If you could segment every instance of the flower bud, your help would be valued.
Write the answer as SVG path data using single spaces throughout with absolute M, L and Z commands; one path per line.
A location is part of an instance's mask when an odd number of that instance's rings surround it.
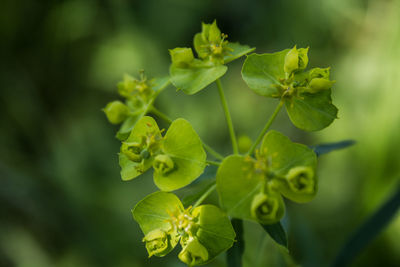
M 309 77 L 310 81 L 307 91 L 311 93 L 316 93 L 320 91 L 330 89 L 335 82 L 336 81 L 330 81 L 329 78 L 330 72 L 330 68 L 315 68 L 310 71 Z
M 239 152 L 241 153 L 245 153 L 250 150 L 251 147 L 253 142 L 252 141 L 250 137 L 246 135 L 243 135 L 238 138 L 238 144 Z
M 267 195 L 263 193 L 259 193 L 253 197 L 251 205 L 251 212 L 252 216 L 260 222 L 266 224 L 273 223 L 280 220 L 283 215 L 283 211 L 281 207 L 282 203 L 280 203 L 279 198 L 274 197 L 271 195 Z
M 172 63 L 179 66 L 186 67 L 194 60 L 194 57 L 193 52 L 191 48 L 178 48 L 180 47 L 169 50 L 171 58 Z
M 153 166 L 155 170 L 163 175 L 165 175 L 174 169 L 174 163 L 172 159 L 167 155 L 164 154 L 160 154 L 156 156 L 153 163 Z
M 201 264 L 207 261 L 209 257 L 207 249 L 196 239 L 194 238 L 188 242 L 187 243 L 179 254 L 178 256 L 180 260 L 189 266 L 192 266 Z
M 145 245 L 150 257 L 153 255 L 160 256 L 164 256 L 163 253 L 167 251 L 169 247 L 169 242 L 167 233 L 160 229 L 155 229 L 147 234 L 143 239 L 142 241 L 147 243 Z
M 130 98 L 135 89 L 136 85 L 136 80 L 132 77 L 131 76 L 126 74 L 127 75 L 124 75 L 123 81 L 119 82 L 117 86 L 118 87 L 118 91 L 120 95 L 126 98 Z
M 298 70 L 302 70 L 306 68 L 308 63 L 308 57 L 307 53 L 309 48 L 303 48 L 297 49 L 295 45 L 286 55 L 285 58 L 284 67 L 284 71 L 289 74 L 293 72 Z
M 107 117 L 110 123 L 114 124 L 118 124 L 122 122 L 128 117 L 129 109 L 126 105 L 119 101 L 114 101 L 109 103 L 108 103 L 104 109 L 103 110 Z
M 132 143 L 123 142 L 121 148 L 121 152 L 127 156 L 131 161 L 137 162 L 141 162 L 142 160 L 141 152 L 143 147 L 141 143 L 134 142 Z
M 315 190 L 314 172 L 312 168 L 307 166 L 299 166 L 293 168 L 289 170 L 288 174 L 286 176 L 289 186 L 292 191 L 296 193 L 313 194 Z

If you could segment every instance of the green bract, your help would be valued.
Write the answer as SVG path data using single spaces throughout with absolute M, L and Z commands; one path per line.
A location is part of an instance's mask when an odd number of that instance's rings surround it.
M 190 124 L 190 123 L 183 119 L 176 119 L 170 126 L 164 137 L 161 136 L 161 133 L 154 119 L 145 115 L 137 123 L 132 130 L 127 140 L 122 143 L 119 159 L 121 168 L 121 174 L 122 180 L 130 180 L 138 176 L 153 166 L 154 170 L 154 182 L 161 190 L 168 191 L 172 191 L 187 185 L 200 176 L 206 166 L 205 162 L 206 156 L 200 139 Z
M 335 81 L 329 81 L 329 69 L 314 68 L 309 71 L 304 70 L 308 63 L 307 48 L 296 49 L 296 45 L 292 50 L 287 49 L 280 52 L 269 54 L 252 54 L 247 57 L 242 69 L 242 77 L 249 87 L 258 94 L 268 97 L 281 98 L 285 103 L 286 109 L 291 120 L 295 126 L 303 130 L 312 131 L 320 130 L 328 126 L 336 118 L 337 112 L 337 108 L 332 104 L 331 97 L 331 88 Z
M 177 48 L 170 50 L 172 63 L 170 67 L 171 82 L 179 89 L 190 95 L 194 94 L 201 90 L 225 74 L 227 68 L 224 64 L 228 63 L 254 50 L 254 48 L 236 43 L 231 43 L 226 40 L 227 35 L 221 33 L 215 21 L 211 24 L 202 23 L 202 32 L 195 35 L 194 40 L 194 47 L 197 54 L 198 58 L 195 58 L 191 48 Z
M 246 156 L 233 155 L 226 158 L 222 163 L 217 172 L 217 188 L 220 198 L 221 205 L 232 217 L 256 221 L 265 224 L 270 224 L 278 222 L 284 216 L 284 204 L 280 194 L 296 202 L 306 202 L 311 200 L 315 196 L 317 189 L 317 181 L 315 176 L 316 160 L 316 155 L 311 149 L 304 145 L 291 142 L 288 138 L 276 131 L 270 131 L 265 136 L 260 149 L 256 154 L 256 159 Z
M 160 192 L 156 192 L 146 197 L 138 203 L 132 211 L 133 217 L 139 224 L 145 236 L 143 240 L 146 244 L 149 255 L 164 256 L 168 253 L 180 242 L 182 248 L 178 258 L 189 266 L 202 265 L 210 261 L 219 254 L 232 246 L 235 238 L 235 233 L 229 219 L 218 207 L 211 205 L 203 205 L 194 208 L 190 207 L 185 209 L 179 199 L 173 193 Z
M 134 77 L 125 74 L 123 81 L 118 83 L 118 92 L 125 100 L 125 104 L 119 101 L 115 101 L 108 103 L 104 109 L 103 109 L 109 121 L 114 124 L 122 124 L 116 136 L 121 140 L 125 140 L 138 120 L 149 112 L 155 99 L 160 92 L 168 86 L 169 82 L 169 77 L 165 77 L 148 80 L 142 71 L 140 74 L 140 79 L 132 78 Z

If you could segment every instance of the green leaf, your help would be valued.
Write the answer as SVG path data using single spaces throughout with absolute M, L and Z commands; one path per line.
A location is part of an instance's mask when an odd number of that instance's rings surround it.
M 196 236 L 199 242 L 207 249 L 209 256 L 208 262 L 215 258 L 217 256 L 224 251 L 228 249 L 233 245 L 235 238 L 235 232 L 229 219 L 219 208 L 213 205 L 202 205 L 193 209 L 193 215 L 199 214 L 198 221 L 199 228 L 196 233 Z
M 269 161 L 269 171 L 273 173 L 278 179 L 279 190 L 284 196 L 296 202 L 308 202 L 314 197 L 317 191 L 317 181 L 315 172 L 317 161 L 316 156 L 313 150 L 302 144 L 294 143 L 287 137 L 276 131 L 272 130 L 265 135 L 260 148 L 260 154 Z M 293 171 L 302 171 L 302 167 L 307 171 L 312 172 L 306 184 L 297 184 L 298 180 L 291 180 Z M 298 177 L 299 179 L 303 179 L 303 177 Z
M 129 160 L 127 156 L 121 152 L 119 154 L 119 162 L 121 169 L 121 176 L 122 180 L 130 180 L 138 176 L 147 170 L 151 167 L 153 161 L 153 157 L 151 156 L 141 162 L 136 162 Z M 149 133 L 153 133 L 161 139 L 161 134 L 156 122 L 153 118 L 148 116 L 143 116 L 137 123 L 132 130 L 128 138 L 125 142 L 128 143 L 141 142 L 143 136 L 147 136 Z
M 397 189 L 391 197 L 368 219 L 363 223 L 347 241 L 342 248 L 331 266 L 334 267 L 344 266 L 348 266 L 357 255 L 381 232 L 398 213 L 400 206 L 400 184 L 398 184 Z
M 223 65 L 214 65 L 207 66 L 203 64 L 194 65 L 189 67 L 184 67 L 173 64 L 170 67 L 171 81 L 175 87 L 179 90 L 181 90 L 187 94 L 192 95 L 198 92 L 203 89 L 216 80 L 224 75 L 227 70 L 227 67 Z
M 174 169 L 171 171 L 165 174 L 158 172 L 154 172 L 154 182 L 162 191 L 170 191 L 178 189 L 187 185 L 200 176 L 203 172 L 206 165 L 206 154 L 203 148 L 201 140 L 190 124 L 190 123 L 183 119 L 176 119 L 170 126 L 165 136 L 162 149 L 165 154 L 171 158 L 174 164 Z
M 279 88 L 280 80 L 285 78 L 285 73 L 283 68 L 286 54 L 290 50 L 288 49 L 282 51 L 270 54 L 252 54 L 248 56 L 244 63 L 242 70 L 242 75 L 243 79 L 252 90 L 256 93 L 263 96 L 270 97 L 279 97 L 281 93 L 280 94 Z
M 329 153 L 333 151 L 346 148 L 355 144 L 356 142 L 353 140 L 345 140 L 343 141 L 331 143 L 321 144 L 309 147 L 312 149 L 313 149 L 317 156 L 318 156 Z
M 254 221 L 259 221 L 251 214 L 251 206 L 254 196 L 261 191 L 265 184 L 265 179 L 264 175 L 253 171 L 253 164 L 251 160 L 247 160 L 244 156 L 232 155 L 224 159 L 219 168 L 217 174 L 217 190 L 220 198 L 221 206 L 230 215 L 235 218 L 239 218 Z
M 162 77 L 154 78 L 152 82 L 152 89 L 158 94 L 162 91 L 169 85 L 170 81 L 170 77 L 169 76 L 166 76 Z
M 177 210 L 182 211 L 183 207 L 180 201 L 174 194 L 163 192 L 156 192 L 149 195 L 139 202 L 132 211 L 133 218 L 137 221 L 139 225 L 145 236 L 149 233 L 155 230 L 159 229 L 167 233 L 168 232 L 170 245 L 167 251 L 164 251 L 162 255 L 156 255 L 159 256 L 164 256 L 174 248 L 179 241 L 179 237 L 175 230 L 172 226 L 170 221 L 171 217 L 169 213 L 173 213 Z
M 137 116 L 131 116 L 126 119 L 122 124 L 119 130 L 116 135 L 117 139 L 118 139 L 121 141 L 123 141 L 127 139 L 129 135 L 136 123 L 142 116 L 143 115 L 139 115 Z
M 239 219 L 232 219 L 231 222 L 236 234 L 236 238 L 237 240 L 235 243 L 227 252 L 226 258 L 228 267 L 241 267 L 242 265 L 242 256 L 244 252 L 245 246 L 243 232 L 243 221 Z
M 251 47 L 247 45 L 242 45 L 239 43 L 233 43 L 229 42 L 227 46 L 231 50 L 228 54 L 224 56 L 224 64 L 226 64 L 245 55 L 254 51 L 256 49 Z
M 326 127 L 331 124 L 333 120 L 337 118 L 337 108 L 332 104 L 331 97 L 331 89 L 312 94 L 308 93 L 304 93 L 299 96 L 293 96 L 289 98 L 285 101 L 286 108 L 290 119 L 295 126 L 303 130 L 310 131 L 315 131 L 320 130 Z
M 287 249 L 288 248 L 288 244 L 287 237 L 286 233 L 281 223 L 282 222 L 276 222 L 278 223 L 266 225 L 262 224 L 261 225 L 263 228 L 276 243 L 286 248 Z

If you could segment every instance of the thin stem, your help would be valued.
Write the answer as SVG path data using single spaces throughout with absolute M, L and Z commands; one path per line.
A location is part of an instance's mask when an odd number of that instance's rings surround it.
M 155 114 L 157 116 L 165 121 L 169 124 L 173 123 L 172 122 L 172 119 L 171 119 L 164 113 L 159 110 L 153 106 L 151 109 L 151 112 Z M 222 161 L 224 158 L 224 156 L 223 156 L 208 145 L 206 144 L 202 141 L 203 146 L 204 148 L 209 154 Z
M 208 188 L 210 189 L 207 189 L 207 191 L 203 193 L 193 206 L 193 208 L 197 207 L 198 206 L 213 192 L 216 188 L 216 183 L 213 184 L 213 185 Z
M 233 149 L 234 154 L 238 154 L 238 147 L 236 138 L 230 113 L 228 107 L 227 103 L 222 86 L 222 85 L 219 79 L 217 79 L 216 82 L 218 89 L 222 105 L 224 110 L 225 116 L 229 131 Z
M 160 118 L 169 124 L 173 123 L 172 122 L 172 121 L 167 115 L 160 111 L 158 109 L 153 106 L 151 109 L 152 114 L 153 113 Z
M 206 160 L 206 164 L 207 163 L 211 165 L 220 166 L 221 164 L 221 163 L 216 161 Z
M 263 137 L 268 130 L 271 125 L 279 112 L 281 109 L 284 103 L 283 99 L 281 99 L 279 103 L 274 112 L 269 119 L 261 132 L 252 146 L 248 152 L 247 155 L 249 155 L 253 154 L 255 149 L 257 146 L 261 141 Z
M 211 155 L 215 157 L 215 158 L 221 160 L 221 162 L 224 158 L 225 157 L 221 155 L 221 154 L 217 152 L 212 148 L 208 145 L 203 142 L 202 141 L 204 149 Z

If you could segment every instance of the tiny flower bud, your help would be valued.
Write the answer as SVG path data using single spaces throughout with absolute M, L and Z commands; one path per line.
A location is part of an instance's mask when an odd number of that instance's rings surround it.
M 291 169 L 290 170 L 286 176 L 289 186 L 293 192 L 310 194 L 314 193 L 315 187 L 314 176 L 314 172 L 312 168 L 310 167 L 303 166 L 299 166 Z
M 108 103 L 104 109 L 103 110 L 107 117 L 110 123 L 114 124 L 118 124 L 122 122 L 127 118 L 129 112 L 129 108 L 126 105 L 119 101 L 115 101 Z
M 121 152 L 127 156 L 131 161 L 137 162 L 141 162 L 142 160 L 141 151 L 142 153 L 142 144 L 140 143 L 131 143 L 123 142 L 121 148 Z
M 320 91 L 330 89 L 335 82 L 336 81 L 330 81 L 329 78 L 330 72 L 330 68 L 315 68 L 310 71 L 309 77 L 310 81 L 310 82 L 308 87 L 306 91 L 312 93 L 316 93 Z
M 194 59 L 194 57 L 193 52 L 191 48 L 178 48 L 180 47 L 169 50 L 171 58 L 173 64 L 180 66 L 188 66 Z
M 154 162 L 153 161 L 153 166 L 155 170 L 163 175 L 165 175 L 171 171 L 172 171 L 174 167 L 174 163 L 172 159 L 167 155 L 163 154 L 160 154 L 156 156 Z
M 120 95 L 126 98 L 130 98 L 135 89 L 136 85 L 136 80 L 132 77 L 129 75 L 124 75 L 123 81 L 118 83 L 117 88 L 118 86 L 118 91 Z
M 169 246 L 169 242 L 167 233 L 160 229 L 155 229 L 147 234 L 143 239 L 143 242 L 146 242 L 146 245 L 145 245 L 150 257 L 153 255 L 159 256 L 163 256 L 163 254 L 161 254 L 167 250 Z
M 242 153 L 246 153 L 251 147 L 253 142 L 252 141 L 250 137 L 246 135 L 243 135 L 238 138 L 238 144 L 239 152 Z
M 289 74 L 293 72 L 298 70 L 302 70 L 306 68 L 308 63 L 308 57 L 307 53 L 309 48 L 303 48 L 297 49 L 295 45 L 286 55 L 285 58 L 284 67 L 284 71 Z
M 251 206 L 251 212 L 252 216 L 260 222 L 263 223 L 271 223 L 279 220 L 281 216 L 280 217 L 279 210 L 279 203 L 278 199 L 275 198 L 267 195 L 263 193 L 256 194 L 253 198 Z
M 188 242 L 187 243 L 179 254 L 178 256 L 181 261 L 190 266 L 198 265 L 203 263 L 207 261 L 209 257 L 207 249 L 196 239 L 194 238 Z

